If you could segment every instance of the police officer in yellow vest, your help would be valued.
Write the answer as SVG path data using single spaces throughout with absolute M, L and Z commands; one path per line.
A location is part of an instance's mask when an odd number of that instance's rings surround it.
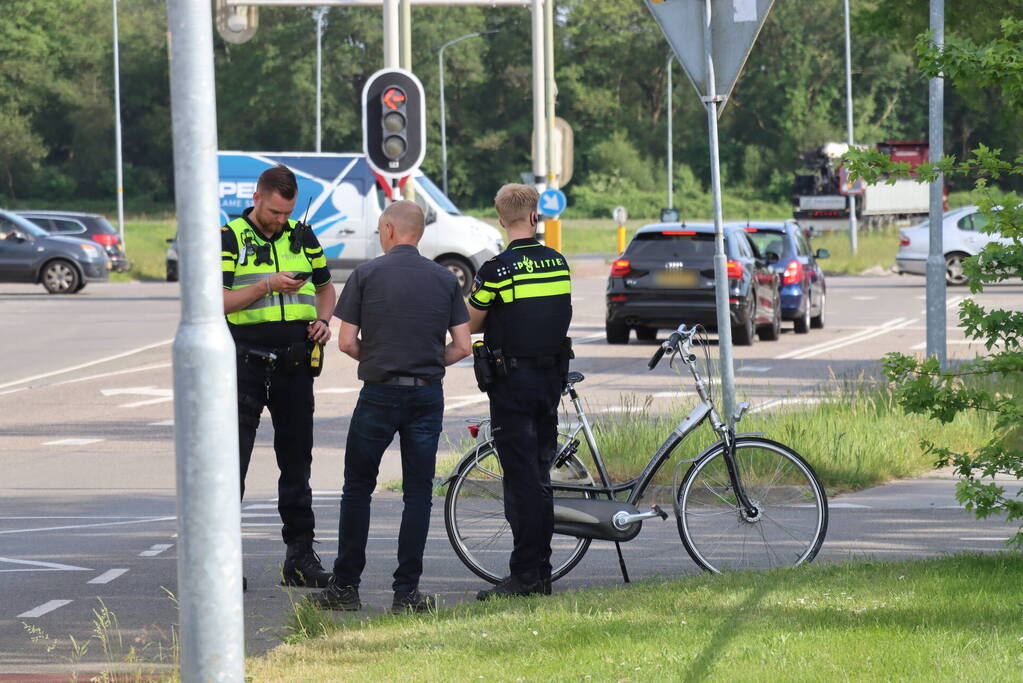
M 222 263 L 225 313 L 237 350 L 239 435 L 242 493 L 262 409 L 268 407 L 274 428 L 274 447 L 280 472 L 278 509 L 283 523 L 282 535 L 287 547 L 281 582 L 286 585 L 324 587 L 330 578 L 313 549 L 314 525 L 310 479 L 313 439 L 313 377 L 319 373 L 323 346 L 331 337 L 328 323 L 335 304 L 335 290 L 322 248 L 309 226 L 289 219 L 297 200 L 297 181 L 289 168 L 280 165 L 262 172 L 253 197 L 254 205 L 222 228 Z

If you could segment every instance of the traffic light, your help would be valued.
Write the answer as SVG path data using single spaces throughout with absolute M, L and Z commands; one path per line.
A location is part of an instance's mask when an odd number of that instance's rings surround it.
M 363 88 L 363 132 L 364 152 L 371 167 L 381 175 L 389 177 L 400 177 L 408 175 L 421 164 L 425 151 L 425 101 L 422 84 L 414 74 L 402 69 L 386 69 L 374 73 Z

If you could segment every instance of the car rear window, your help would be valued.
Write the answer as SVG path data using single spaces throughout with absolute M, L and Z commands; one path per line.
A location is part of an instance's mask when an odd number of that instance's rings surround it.
M 109 234 L 116 234 L 117 230 L 102 216 L 99 216 L 91 218 L 85 220 L 98 232 Z
M 637 234 L 624 254 L 633 259 L 697 261 L 713 262 L 715 245 L 713 234 L 679 230 L 678 231 L 648 232 Z
M 761 229 L 756 232 L 748 232 L 747 235 L 761 254 L 766 254 L 769 250 L 783 257 L 785 251 L 785 236 L 783 232 L 768 231 Z

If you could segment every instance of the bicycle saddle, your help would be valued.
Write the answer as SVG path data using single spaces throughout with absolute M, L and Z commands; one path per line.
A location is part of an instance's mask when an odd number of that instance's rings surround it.
M 583 381 L 585 378 L 583 374 L 579 372 L 573 371 L 568 373 L 566 379 L 566 383 L 571 384 L 576 384 Z

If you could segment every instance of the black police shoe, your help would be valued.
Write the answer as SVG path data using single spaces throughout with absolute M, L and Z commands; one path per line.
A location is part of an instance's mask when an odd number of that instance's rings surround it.
M 479 602 L 499 597 L 521 597 L 533 595 L 547 595 L 544 582 L 540 580 L 530 581 L 511 575 L 503 579 L 492 588 L 478 591 L 476 598 Z
M 313 533 L 306 533 L 295 538 L 287 544 L 287 553 L 282 569 L 282 578 L 281 585 L 305 587 L 325 588 L 332 574 L 324 570 L 319 557 L 313 549 Z
M 418 589 L 413 589 L 409 591 L 395 590 L 391 608 L 392 613 L 399 614 L 410 612 L 419 613 L 423 613 L 433 611 L 436 607 L 436 601 L 430 596 L 426 596 L 420 593 Z
M 308 599 L 313 605 L 322 609 L 345 611 L 356 611 L 361 609 L 361 604 L 358 587 L 350 585 L 339 585 L 334 582 L 334 577 L 332 576 L 325 590 L 312 596 Z

